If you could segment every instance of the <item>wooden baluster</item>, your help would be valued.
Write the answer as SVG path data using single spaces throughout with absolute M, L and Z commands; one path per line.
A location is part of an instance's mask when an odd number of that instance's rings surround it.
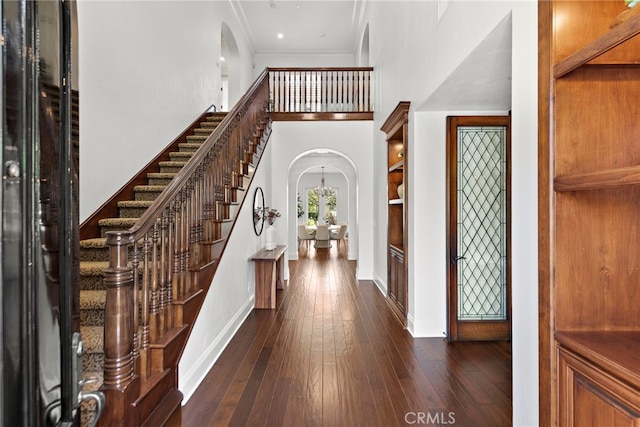
M 357 79 L 358 75 L 357 71 L 349 71 L 350 79 L 350 83 L 351 87 L 349 93 L 350 98 L 349 103 L 350 101 L 350 107 L 349 111 L 354 112 L 358 112 L 357 101 Z
M 176 247 L 177 267 L 176 273 L 177 281 L 177 294 L 180 299 L 185 295 L 185 283 L 183 273 L 184 269 L 184 204 L 182 198 L 183 191 L 180 191 L 176 198 L 177 203 L 176 206 Z
M 366 91 L 368 99 L 368 103 L 367 108 L 368 111 L 373 111 L 373 106 L 371 97 L 372 95 L 370 86 L 371 74 L 370 70 L 367 74 Z
M 133 305 L 135 309 L 133 313 L 133 327 L 134 331 L 133 344 L 133 356 L 136 363 L 139 362 L 141 339 L 141 331 L 139 327 L 139 308 L 141 305 L 139 286 L 139 261 L 140 253 L 137 241 L 133 246 L 132 266 L 133 280 L 133 288 L 132 292 L 133 296 Z M 137 371 L 140 371 L 141 367 L 137 366 Z
M 207 158 L 205 158 L 203 163 L 198 170 L 198 186 L 196 206 L 198 210 L 197 223 L 197 234 L 196 242 L 198 249 L 198 260 L 197 265 L 199 267 L 205 264 L 203 243 L 204 241 L 204 230 L 203 226 L 204 222 L 204 197 L 205 175 Z
M 328 102 L 326 94 L 327 90 L 327 72 L 325 71 L 321 71 L 320 74 L 320 109 L 319 111 L 323 112 L 327 111 L 327 110 L 326 106 Z
M 315 81 L 316 87 L 316 110 L 314 110 L 318 112 L 322 111 L 322 72 L 317 70 L 316 75 Z
M 300 81 L 301 89 L 301 109 L 300 111 L 304 112 L 308 111 L 307 107 L 308 99 L 308 76 L 306 71 L 300 73 L 301 75 L 301 83 Z
M 151 275 L 151 319 L 152 331 L 155 327 L 155 333 L 151 333 L 153 343 L 157 343 L 160 337 L 164 335 L 165 328 L 163 316 L 163 295 L 161 291 L 161 282 L 159 282 L 159 270 L 160 272 L 159 260 L 160 256 L 159 251 L 160 236 L 159 225 L 159 219 L 157 219 L 152 230 L 152 236 Z
M 161 258 L 160 259 L 161 271 L 160 275 L 162 285 L 161 290 L 163 297 L 160 301 L 165 303 L 164 309 L 165 313 L 167 331 L 174 326 L 173 321 L 171 285 L 170 273 L 171 271 L 169 259 L 170 259 L 169 221 L 168 216 L 169 208 L 165 208 L 162 212 L 160 222 L 161 226 L 160 241 Z
M 204 241 L 207 245 L 206 262 L 210 262 L 211 260 L 210 244 L 213 240 L 212 231 L 212 194 L 213 190 L 212 179 L 212 154 L 210 151 L 207 155 L 207 166 L 204 172 L 204 218 L 203 231 L 204 235 L 203 237 Z
M 197 271 L 201 265 L 200 242 L 199 234 L 200 232 L 200 211 L 201 207 L 199 194 L 200 182 L 200 171 L 201 167 L 199 166 L 194 173 L 191 194 L 191 232 L 192 236 L 191 249 L 191 271 L 190 275 L 192 284 L 192 289 L 197 289 L 198 287 L 196 270 Z
M 348 106 L 348 80 L 347 73 L 346 71 L 342 71 L 342 91 L 341 102 L 342 108 L 341 106 L 341 111 L 345 111 Z
M 192 181 L 190 178 L 182 193 L 183 197 L 184 220 L 183 223 L 183 254 L 182 272 L 184 279 L 184 291 L 183 295 L 190 293 L 192 289 L 192 284 L 190 271 L 191 263 L 190 265 L 191 257 L 191 222 L 191 191 Z
M 178 250 L 177 248 L 178 232 L 177 234 L 178 226 L 176 200 L 174 199 L 169 203 L 168 232 L 169 248 L 168 253 L 169 257 L 168 262 L 168 268 L 170 268 L 169 281 L 171 288 L 171 298 L 173 302 L 179 299 L 179 286 L 178 281 L 179 259 L 177 255 Z M 181 326 L 177 324 L 176 326 Z
M 146 233 L 143 238 L 142 259 L 142 284 L 141 288 L 142 294 L 142 304 L 141 313 L 142 317 L 141 328 L 142 333 L 141 348 L 141 368 L 140 375 L 143 380 L 149 377 L 150 371 L 150 365 L 148 355 L 149 347 L 151 339 L 152 330 L 150 324 L 151 291 L 149 281 L 149 263 L 150 241 Z
M 277 102 L 275 105 L 276 107 L 274 111 L 278 112 L 282 111 L 282 107 L 281 105 L 283 97 L 282 88 L 282 81 L 281 83 L 282 73 L 278 70 L 277 75 L 278 79 L 276 89 L 278 96 Z

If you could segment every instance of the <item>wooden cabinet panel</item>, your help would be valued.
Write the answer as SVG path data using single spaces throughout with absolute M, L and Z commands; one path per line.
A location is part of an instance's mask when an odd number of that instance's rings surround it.
M 614 427 L 631 426 L 636 427 L 640 426 L 640 399 L 638 395 L 638 391 L 615 376 L 577 355 L 561 347 L 559 347 L 559 378 L 560 414 L 559 425 L 564 427 L 603 426 Z
M 389 262 L 388 293 L 387 297 L 392 308 L 398 316 L 406 315 L 406 308 L 407 294 L 406 290 L 407 284 L 405 273 L 404 257 L 403 253 L 390 245 L 389 252 Z

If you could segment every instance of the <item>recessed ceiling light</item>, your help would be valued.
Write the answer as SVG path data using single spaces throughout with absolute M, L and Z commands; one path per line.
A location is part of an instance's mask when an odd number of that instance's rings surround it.
M 320 37 L 322 38 L 326 36 L 325 35 L 324 33 L 320 33 Z
M 271 2 L 273 3 L 270 3 L 270 7 L 271 9 L 275 9 L 276 7 L 275 3 Z
M 283 39 L 284 36 L 283 33 L 278 33 L 277 35 L 278 39 Z
M 224 56 L 220 56 L 219 60 L 220 58 L 220 61 L 225 61 L 225 57 Z

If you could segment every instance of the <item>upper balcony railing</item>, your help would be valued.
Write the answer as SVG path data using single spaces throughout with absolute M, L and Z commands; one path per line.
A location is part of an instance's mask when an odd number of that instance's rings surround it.
M 373 116 L 372 81 L 373 68 L 368 67 L 360 68 L 269 68 L 270 106 L 273 120 L 371 120 Z

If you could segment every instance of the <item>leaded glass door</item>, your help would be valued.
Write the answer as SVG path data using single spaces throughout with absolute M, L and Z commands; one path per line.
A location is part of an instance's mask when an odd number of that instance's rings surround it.
M 510 340 L 510 195 L 509 189 L 510 173 L 509 155 L 510 149 L 510 117 L 481 116 L 477 117 L 449 117 L 447 142 L 448 148 L 448 248 L 449 252 L 448 297 L 448 339 L 453 340 Z

